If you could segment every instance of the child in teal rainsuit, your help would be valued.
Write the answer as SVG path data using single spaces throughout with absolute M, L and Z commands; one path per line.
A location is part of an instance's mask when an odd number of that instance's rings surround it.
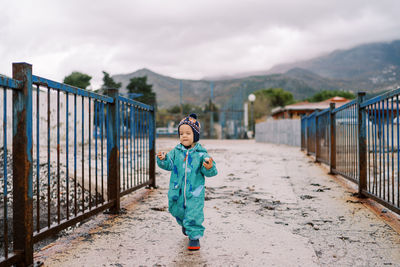
M 203 208 L 204 208 L 205 177 L 209 177 L 217 175 L 217 171 L 215 163 L 198 141 L 200 133 L 200 124 L 197 120 L 197 114 L 191 114 L 180 121 L 178 128 L 180 143 L 172 150 L 166 154 L 159 152 L 157 155 L 157 163 L 159 167 L 165 170 L 171 171 L 168 195 L 169 211 L 175 218 L 178 224 L 182 226 L 182 232 L 189 237 L 188 250 L 196 250 L 200 249 L 200 244 L 199 240 L 203 235 L 205 229 L 202 225 L 204 218 Z

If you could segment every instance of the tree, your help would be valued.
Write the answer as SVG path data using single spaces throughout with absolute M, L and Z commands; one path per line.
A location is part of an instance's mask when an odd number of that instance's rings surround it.
M 103 82 L 102 89 L 120 89 L 122 84 L 120 83 L 116 83 L 111 76 L 107 72 L 103 71 Z
M 276 107 L 280 106 L 282 107 L 286 105 L 291 104 L 295 102 L 292 93 L 284 90 L 285 89 L 279 88 L 272 88 L 268 89 L 265 89 L 259 90 L 255 92 L 256 98 L 256 102 L 258 97 L 264 97 L 268 98 L 270 103 L 272 107 Z
M 152 85 L 148 84 L 147 83 L 147 76 L 142 76 L 144 77 L 137 77 L 130 79 L 130 81 L 127 87 L 129 93 L 136 93 L 141 94 L 143 95 L 134 100 L 137 100 L 145 104 L 154 105 L 156 102 L 156 96 L 155 92 L 152 91 Z
M 63 83 L 76 87 L 80 88 L 85 89 L 90 85 L 90 81 L 92 78 L 92 77 L 86 74 L 80 72 L 74 71 L 69 75 L 65 77 Z
M 310 102 L 320 102 L 331 98 L 337 96 L 343 97 L 349 99 L 353 99 L 356 97 L 353 93 L 346 91 L 338 91 L 336 90 L 332 91 L 324 90 L 317 93 L 307 100 Z
M 284 90 L 281 88 L 271 88 L 267 89 L 263 89 L 253 92 L 256 96 L 256 99 L 253 105 L 254 111 L 254 117 L 256 120 L 261 119 L 270 114 L 272 109 L 279 106 L 284 106 L 295 102 L 292 93 Z

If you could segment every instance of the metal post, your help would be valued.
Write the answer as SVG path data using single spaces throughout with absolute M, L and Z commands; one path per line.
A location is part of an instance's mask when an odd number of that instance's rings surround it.
M 318 121 L 318 117 L 316 113 L 315 118 L 315 162 L 319 162 L 318 158 L 320 154 L 319 150 L 319 146 L 318 144 L 320 143 L 319 140 Z
M 22 262 L 17 263 L 17 266 L 29 266 L 33 264 L 33 200 L 32 177 L 32 97 L 32 65 L 25 63 L 13 63 L 13 78 L 24 82 L 23 90 L 13 90 L 13 144 L 12 148 L 13 158 L 13 194 L 14 198 L 13 205 L 13 236 L 14 242 L 13 247 L 15 254 L 22 254 Z
M 180 118 L 184 117 L 183 116 L 183 90 L 182 81 L 181 79 L 179 85 L 180 83 Z
M 329 161 L 330 169 L 329 174 L 333 174 L 335 169 L 336 169 L 336 128 L 335 113 L 332 112 L 335 108 L 335 103 L 330 103 L 330 129 L 329 142 L 330 146 L 329 153 Z
M 210 125 L 209 138 L 212 138 L 213 136 L 214 121 L 213 110 L 213 86 L 214 88 L 213 82 L 211 82 L 210 87 L 211 92 L 210 97 Z
M 114 205 L 110 208 L 109 213 L 115 214 L 119 213 L 120 209 L 120 158 L 119 121 L 119 110 L 118 89 L 107 89 L 107 95 L 113 98 L 114 102 L 107 105 L 107 125 L 108 123 L 107 132 L 107 154 L 108 174 L 107 189 L 108 197 L 109 201 L 114 201 Z
M 358 189 L 358 193 L 361 198 L 362 194 L 363 196 L 362 191 L 367 189 L 367 164 L 366 155 L 367 151 L 366 136 L 366 117 L 365 110 L 361 109 L 360 105 L 363 101 L 365 96 L 365 92 L 358 92 L 357 104 L 358 114 L 357 118 L 358 122 L 358 149 L 359 147 L 358 156 L 359 182 Z
M 155 167 L 156 153 L 155 155 L 156 140 L 155 135 L 156 137 L 156 119 L 155 121 L 156 115 L 156 111 L 154 107 L 153 111 L 150 111 L 150 125 L 149 132 L 150 130 L 149 137 L 149 179 L 150 183 L 149 186 L 155 188 L 156 188 Z
M 251 101 L 251 122 L 252 138 L 256 137 L 255 136 L 255 129 L 254 114 L 254 109 L 253 105 L 254 101 Z
M 311 126 L 309 122 L 310 122 L 310 115 L 307 115 L 306 120 L 306 136 L 307 136 L 306 140 L 306 144 L 307 150 L 306 148 L 307 154 L 307 156 L 310 155 L 310 145 L 311 141 L 310 140 L 310 128 Z

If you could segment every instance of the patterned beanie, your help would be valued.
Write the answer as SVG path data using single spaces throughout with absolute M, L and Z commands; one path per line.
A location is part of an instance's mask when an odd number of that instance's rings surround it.
M 197 121 L 197 115 L 193 113 L 186 117 L 181 120 L 178 126 L 178 137 L 179 135 L 179 129 L 181 125 L 185 124 L 189 125 L 192 129 L 194 137 L 194 141 L 192 142 L 197 142 L 199 141 L 200 133 L 200 127 L 201 129 L 200 123 L 201 122 Z

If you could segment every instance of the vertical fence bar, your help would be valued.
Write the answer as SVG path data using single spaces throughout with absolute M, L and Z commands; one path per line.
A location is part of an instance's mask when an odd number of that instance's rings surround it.
M 23 265 L 28 266 L 33 264 L 33 201 L 32 178 L 32 99 L 32 65 L 25 63 L 13 63 L 13 78 L 24 82 L 23 90 L 13 90 L 13 144 L 12 148 L 13 156 L 13 226 L 13 237 L 14 241 L 13 245 L 14 252 L 22 253 Z
M 97 208 L 98 204 L 98 147 L 97 149 L 98 143 L 97 141 L 98 137 L 98 107 L 99 101 L 98 103 L 95 99 L 94 102 L 94 128 L 95 148 L 95 205 Z
M 152 111 L 149 111 L 150 115 L 149 139 L 149 182 L 150 182 L 149 186 L 154 188 L 156 187 L 155 168 L 155 160 L 156 154 L 155 156 L 156 138 L 156 120 L 155 122 L 156 115 L 156 111 L 154 106 Z
M 82 157 L 81 161 L 82 167 L 82 178 L 81 176 L 82 184 L 82 206 L 82 211 L 84 214 L 85 208 L 85 193 L 84 168 L 85 168 L 84 163 L 84 131 L 85 127 L 84 122 L 84 113 L 85 115 L 84 108 L 84 98 L 83 95 L 81 99 L 82 101 L 82 110 L 81 108 L 82 116 L 82 128 L 81 132 L 82 136 L 82 145 L 81 143 L 82 151 Z
M 104 104 L 105 103 L 101 102 L 101 131 L 100 129 L 101 133 L 101 183 L 102 199 L 102 203 L 103 203 L 105 199 L 104 196 L 104 157 L 103 159 L 104 151 L 104 138 L 103 133 L 104 115 Z
M 118 89 L 108 89 L 107 95 L 113 98 L 114 102 L 107 104 L 107 119 L 108 123 L 107 132 L 107 153 L 108 175 L 108 185 L 107 189 L 108 197 L 109 201 L 114 201 L 113 205 L 108 212 L 113 213 L 118 213 L 120 210 L 120 164 L 119 157 L 120 159 L 119 151 L 120 147 L 119 132 L 119 110 Z
M 67 221 L 69 218 L 69 95 L 68 93 L 64 94 L 66 95 L 66 197 L 66 215 Z M 76 182 L 76 178 L 75 176 L 75 180 Z M 75 196 L 76 198 L 76 193 Z
M 78 210 L 77 193 L 77 96 L 78 95 L 74 94 L 74 214 L 76 218 Z M 68 158 L 67 161 L 68 163 Z
M 125 104 L 121 102 L 120 105 L 121 107 L 120 116 L 122 136 L 122 147 L 121 151 L 122 157 L 122 182 L 121 189 L 124 190 L 128 187 L 126 186 L 125 167 L 125 153 L 126 155 L 125 146 L 125 106 L 126 106 Z
M 359 196 L 362 196 L 362 191 L 367 189 L 367 168 L 366 155 L 367 151 L 366 146 L 366 117 L 365 110 L 360 107 L 360 106 L 363 101 L 365 96 L 365 92 L 359 92 L 357 100 L 358 120 L 358 147 L 359 145 L 358 158 L 359 179 L 358 192 Z
M 40 100 L 40 91 L 39 86 L 36 86 L 37 91 L 36 100 L 36 117 L 37 115 L 36 122 L 36 153 L 36 188 L 37 192 L 36 197 L 36 229 L 38 233 L 40 230 L 40 149 L 39 151 L 40 143 L 40 104 L 39 106 Z
M 8 236 L 8 200 L 8 194 L 7 187 L 8 183 L 7 160 L 7 108 L 7 88 L 3 88 L 3 141 L 4 139 L 3 148 L 3 174 L 4 178 L 3 183 L 4 183 L 3 192 L 4 210 L 3 208 L 4 215 L 3 213 L 3 223 L 4 227 L 3 231 L 4 237 L 4 254 L 5 258 L 8 258 L 9 245 Z
M 60 92 L 58 89 L 57 94 L 57 223 L 60 223 L 61 218 L 60 217 L 60 191 Z
M 50 150 L 50 112 L 51 114 L 50 107 L 50 87 L 47 87 L 47 184 L 47 227 L 50 228 L 51 221 L 51 190 L 50 192 L 51 187 L 51 183 L 50 178 L 51 180 L 50 171 L 50 159 L 51 155 Z
M 318 127 L 319 120 L 321 119 L 320 116 L 319 117 L 316 113 L 315 118 L 315 162 L 319 162 L 318 158 L 319 158 L 321 153 L 320 152 L 320 145 L 319 147 L 320 139 L 319 141 L 320 137 L 321 139 Z
M 91 185 L 92 181 L 91 180 L 91 141 L 91 134 L 92 136 L 91 129 L 91 99 L 89 96 L 88 101 L 89 116 L 88 121 L 88 144 L 89 148 L 88 155 L 88 166 L 89 182 L 88 187 L 89 197 L 89 204 L 88 209 L 91 210 L 92 208 Z
M 329 144 L 330 144 L 329 155 L 329 163 L 330 169 L 329 173 L 333 175 L 333 170 L 337 169 L 336 168 L 336 127 L 335 114 L 333 111 L 335 108 L 335 103 L 330 103 L 330 110 L 329 114 L 330 125 Z

